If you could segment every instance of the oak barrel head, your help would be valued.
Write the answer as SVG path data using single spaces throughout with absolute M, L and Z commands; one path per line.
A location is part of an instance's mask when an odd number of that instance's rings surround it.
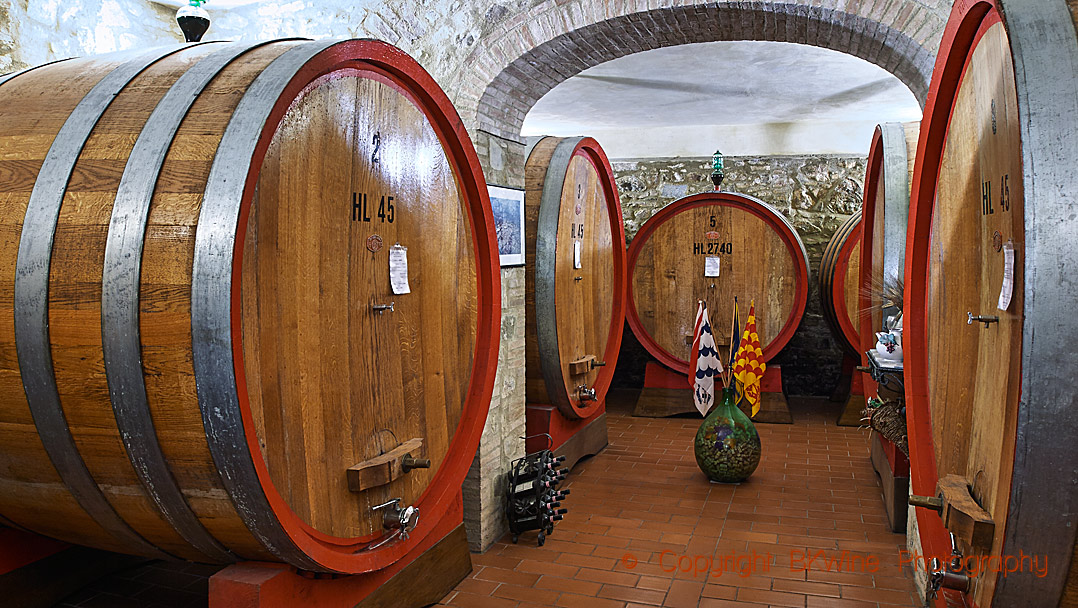
M 757 326 L 765 360 L 773 358 L 788 342 L 804 314 L 808 292 L 808 262 L 802 241 L 789 223 L 772 207 L 753 197 L 732 192 L 708 192 L 680 199 L 663 208 L 642 226 L 629 248 L 629 307 L 626 318 L 635 335 L 654 358 L 675 371 L 686 373 L 698 299 L 707 301 L 719 351 L 729 350 L 729 325 L 736 295 L 743 323 L 751 301 L 756 301 Z M 718 277 L 704 276 L 708 258 L 717 259 Z
M 597 142 L 590 138 L 544 138 L 530 147 L 525 169 L 526 353 L 527 403 L 554 405 L 569 419 L 590 417 L 603 404 L 612 376 L 620 345 L 624 319 L 625 267 L 625 241 L 620 204 L 610 162 Z M 595 390 L 594 398 L 580 398 L 587 390 Z

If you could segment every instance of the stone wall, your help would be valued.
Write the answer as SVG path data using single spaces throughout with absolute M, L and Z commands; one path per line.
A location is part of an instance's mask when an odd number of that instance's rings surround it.
M 523 267 L 502 268 L 502 317 L 498 369 L 490 410 L 479 448 L 464 484 L 465 524 L 472 551 L 483 551 L 502 536 L 508 529 L 504 515 L 507 463 L 524 455 L 525 417 L 524 389 L 525 385 L 525 275 Z M 479 130 L 473 138 L 477 153 L 485 169 L 488 183 L 509 187 L 523 188 L 524 147 L 519 143 L 502 139 Z
M 63 2 L 59 0 L 0 0 L 0 74 L 62 58 L 112 52 L 148 46 L 183 42 L 183 38 L 173 19 L 175 9 L 150 2 L 135 0 L 106 0 L 99 2 Z
M 728 157 L 724 160 L 726 175 L 722 189 L 751 195 L 777 208 L 795 227 L 806 247 L 810 266 L 810 288 L 806 314 L 791 341 L 773 361 L 783 365 L 784 388 L 788 394 L 829 395 L 839 376 L 843 354 L 822 317 L 818 293 L 819 268 L 824 248 L 838 226 L 861 207 L 866 157 L 812 156 Z M 631 241 L 643 223 L 662 207 L 684 196 L 712 190 L 710 157 L 616 161 L 612 163 L 621 198 L 627 241 Z M 649 357 L 636 342 L 627 337 L 619 361 L 619 377 L 640 387 L 642 381 L 643 365 Z

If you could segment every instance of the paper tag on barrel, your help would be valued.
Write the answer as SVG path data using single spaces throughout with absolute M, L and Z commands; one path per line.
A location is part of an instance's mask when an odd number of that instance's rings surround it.
M 408 281 L 407 254 L 407 248 L 397 244 L 390 248 L 389 257 L 389 270 L 392 293 L 397 295 L 410 293 L 410 289 Z
M 720 277 L 720 257 L 716 256 L 714 257 L 705 257 L 704 277 Z
M 1003 281 L 997 307 L 1004 311 L 1008 309 L 1012 298 L 1013 292 L 1014 262 L 1014 247 L 1012 241 L 1008 241 L 1003 247 L 1004 261 L 1004 272 Z

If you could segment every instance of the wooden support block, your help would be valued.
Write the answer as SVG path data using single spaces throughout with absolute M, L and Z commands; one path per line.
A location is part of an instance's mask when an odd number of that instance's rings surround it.
M 842 413 L 837 421 L 837 425 L 842 426 L 862 426 L 862 411 L 866 409 L 867 405 L 863 381 L 864 374 L 858 372 L 854 372 L 850 384 L 848 397 Z
M 361 462 L 347 469 L 347 479 L 349 490 L 355 492 L 362 491 L 374 487 L 387 484 L 401 476 L 404 472 L 402 462 L 404 458 L 422 447 L 423 438 L 414 438 L 400 444 L 395 448 L 374 458 Z
M 907 525 L 907 501 L 909 490 L 908 462 L 904 468 L 897 471 L 895 466 L 890 462 L 888 454 L 888 448 L 879 434 L 873 431 L 871 435 L 871 441 L 870 454 L 873 467 L 880 478 L 884 505 L 890 529 L 894 532 L 905 532 Z M 895 450 L 892 443 L 889 449 Z
M 943 499 L 943 507 L 942 518 L 944 525 L 957 539 L 966 543 L 972 548 L 981 552 L 991 551 L 994 535 L 994 522 L 991 515 L 975 502 L 969 491 L 969 486 L 965 478 L 959 475 L 949 474 L 937 481 L 937 495 Z
M 563 466 L 570 469 L 585 456 L 597 454 L 608 444 L 605 404 L 600 404 L 598 411 L 588 418 L 575 420 L 567 419 L 555 406 L 528 404 L 526 408 L 526 433 L 528 437 L 525 446 L 529 453 L 549 448 L 558 456 L 565 456 Z
M 590 371 L 594 366 L 594 362 L 597 358 L 593 355 L 587 355 L 579 359 L 569 362 L 569 371 L 570 375 L 583 375 Z
M 471 572 L 472 566 L 462 519 L 463 514 L 462 499 L 458 493 L 446 514 L 420 544 L 387 567 L 367 573 L 349 576 L 313 577 L 285 564 L 260 562 L 243 562 L 226 567 L 209 579 L 209 608 L 294 608 L 298 607 L 323 608 L 420 608 L 436 603 L 453 590 L 455 586 Z

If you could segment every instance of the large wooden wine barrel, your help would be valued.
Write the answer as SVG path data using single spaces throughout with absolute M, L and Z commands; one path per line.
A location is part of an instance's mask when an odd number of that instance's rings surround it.
M 662 364 L 679 373 L 686 373 L 698 299 L 707 300 L 717 345 L 729 344 L 729 325 L 736 295 L 744 322 L 751 300 L 756 302 L 757 327 L 765 361 L 774 357 L 790 340 L 804 313 L 808 292 L 808 262 L 803 243 L 791 224 L 774 208 L 754 197 L 732 192 L 707 192 L 675 200 L 646 221 L 629 247 L 629 325 L 644 348 Z M 705 265 L 708 258 L 719 258 L 719 278 L 705 277 Z
M 1074 563 L 1078 488 L 1074 476 L 1078 466 L 1078 398 L 1074 389 L 1078 324 L 1073 308 L 1078 298 L 1078 248 L 1075 244 L 1075 210 L 1078 206 L 1078 45 L 1074 16 L 1065 1 L 961 0 L 955 2 L 942 42 L 921 127 L 911 199 L 905 266 L 904 360 L 913 493 L 934 496 L 939 478 L 956 474 L 959 488 L 972 495 L 960 509 L 984 508 L 993 528 L 981 543 L 970 542 L 969 525 L 953 526 L 966 558 L 1003 558 L 1014 566 L 1021 556 L 1037 555 L 1043 571 L 1033 572 L 1028 559 L 1020 572 L 985 571 L 974 578 L 967 598 L 982 607 L 1077 605 L 1078 573 Z M 944 522 L 934 510 L 917 508 L 922 553 L 947 558 L 952 553 Z
M 450 102 L 430 76 L 406 54 L 380 41 L 281 41 L 262 43 L 214 43 L 71 60 L 23 73 L 0 84 L 0 395 L 0 516 L 22 528 L 74 543 L 129 553 L 223 563 L 241 560 L 279 560 L 309 571 L 356 573 L 384 568 L 418 545 L 453 504 L 476 449 L 493 387 L 500 316 L 499 272 L 489 202 L 476 154 Z M 361 491 L 350 491 L 348 468 L 400 449 L 432 464 Z M 423 513 L 410 537 L 375 546 L 389 535 L 375 506 L 398 497 Z M 396 243 L 406 248 L 409 294 L 390 287 Z
M 561 138 L 543 137 L 529 146 L 525 168 L 526 354 L 526 402 L 554 406 L 569 419 L 587 418 L 604 402 L 619 351 L 624 323 L 625 265 L 625 239 L 619 198 L 611 166 L 599 143 L 588 137 Z M 581 400 L 582 390 L 596 393 Z
M 849 217 L 835 232 L 824 249 L 820 269 L 819 292 L 822 312 L 825 320 L 842 349 L 853 358 L 860 359 L 858 350 L 861 342 L 858 332 L 858 293 L 860 281 L 860 255 L 862 228 L 861 212 Z
M 861 316 L 859 331 L 862 337 L 860 353 L 875 346 L 875 332 L 883 330 L 883 317 L 899 313 L 897 309 L 883 308 L 878 287 L 883 284 L 884 279 L 903 279 L 910 186 L 912 181 L 920 122 L 903 123 L 883 123 L 876 127 L 869 149 L 862 210 L 861 214 L 864 221 L 860 265 L 862 272 L 860 281 L 863 287 L 859 294 L 859 307 L 868 313 Z
M 903 279 L 910 192 L 914 169 L 920 123 L 915 121 L 906 123 L 883 123 L 876 127 L 869 149 L 862 209 L 863 226 L 862 232 L 860 292 L 858 297 L 859 309 L 865 311 L 859 318 L 860 343 L 858 357 L 864 365 L 868 365 L 865 352 L 874 349 L 877 341 L 876 332 L 883 330 L 884 319 L 900 312 L 896 307 L 884 307 L 880 292 L 885 280 Z M 865 373 L 862 378 L 868 395 L 875 395 L 879 390 L 876 383 Z

